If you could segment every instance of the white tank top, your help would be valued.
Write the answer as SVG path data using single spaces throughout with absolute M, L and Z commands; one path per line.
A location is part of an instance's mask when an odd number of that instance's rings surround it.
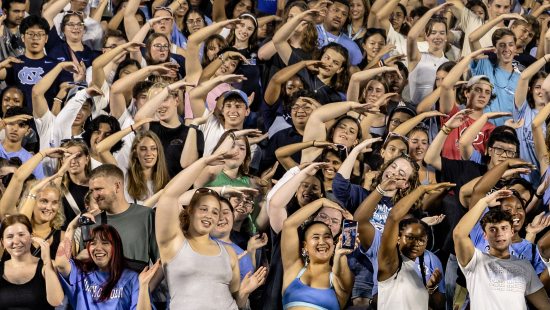
M 411 98 L 412 102 L 416 105 L 418 105 L 422 99 L 432 92 L 435 80 L 437 68 L 449 60 L 444 56 L 440 58 L 434 56 L 428 53 L 421 53 L 421 58 L 420 60 L 409 76 L 409 83 Z

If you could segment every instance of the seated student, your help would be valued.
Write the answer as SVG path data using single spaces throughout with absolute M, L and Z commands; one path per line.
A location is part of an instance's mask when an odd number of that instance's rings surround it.
M 512 242 L 514 221 L 511 214 L 500 209 L 494 209 L 482 216 L 486 207 L 499 205 L 502 199 L 512 195 L 510 190 L 500 190 L 480 199 L 460 221 L 453 231 L 453 236 L 456 254 L 460 268 L 466 276 L 467 286 L 470 293 L 470 303 L 472 309 L 527 309 L 525 299 L 538 309 L 550 309 L 550 302 L 542 284 L 536 275 L 534 270 L 528 261 L 518 259 L 509 253 L 509 247 Z M 480 223 L 489 246 L 488 253 L 484 253 L 475 247 L 469 235 L 476 223 L 481 218 Z
M 20 158 L 22 162 L 24 162 L 31 158 L 33 155 L 22 147 L 22 142 L 24 138 L 29 132 L 32 120 L 30 114 L 28 114 L 24 108 L 18 107 L 14 107 L 6 111 L 5 117 L 21 116 L 19 120 L 7 123 L 5 128 L 6 132 L 6 139 L 0 143 L 0 157 L 8 159 L 14 157 Z M 40 164 L 34 169 L 33 173 L 36 178 L 40 179 L 44 177 L 44 173 L 42 164 Z

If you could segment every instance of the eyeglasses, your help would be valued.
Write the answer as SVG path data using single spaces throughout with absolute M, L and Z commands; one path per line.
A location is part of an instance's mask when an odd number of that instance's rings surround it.
M 27 36 L 32 39 L 40 39 L 46 36 L 48 34 L 44 33 L 37 33 L 27 32 L 26 31 L 25 36 Z
M 231 200 L 233 200 L 236 205 L 240 205 L 242 202 L 243 206 L 245 206 L 249 207 L 253 205 L 253 201 L 249 199 L 244 199 L 240 197 L 232 197 Z
M 68 27 L 70 28 L 77 29 L 83 28 L 85 24 L 82 22 L 78 23 L 68 23 L 64 25 Z
M 392 132 L 390 132 L 384 141 L 383 146 L 385 146 L 391 141 L 396 139 L 400 139 L 407 144 L 408 144 L 409 140 L 410 139 L 405 136 L 403 136 L 399 134 Z
M 511 158 L 515 157 L 517 153 L 515 152 L 517 151 L 508 150 L 498 147 L 493 147 L 495 146 L 491 147 L 494 151 L 495 155 L 499 155 L 499 156 L 504 154 L 505 152 L 506 156 L 506 157 Z
M 204 20 L 201 18 L 193 20 L 191 19 L 189 19 L 185 22 L 189 25 L 199 25 L 204 23 Z
M 319 212 L 317 216 L 317 218 L 321 221 L 326 223 L 328 222 L 332 225 L 339 225 L 341 220 L 337 218 L 331 218 L 330 216 L 323 212 Z
M 292 112 L 298 112 L 300 109 L 305 112 L 308 113 L 314 110 L 313 109 L 310 105 L 296 105 L 296 104 L 292 106 L 291 109 Z
M 218 193 L 212 189 L 208 188 L 198 188 L 195 192 L 192 198 L 193 201 L 193 197 L 194 199 L 196 195 L 202 196 L 206 195 L 210 195 L 214 196 L 218 199 L 220 199 L 220 197 Z
M 420 245 L 425 245 L 427 242 L 427 237 L 417 237 L 409 235 L 404 235 L 404 236 L 408 243 L 409 242 L 414 242 Z
M 153 47 L 157 50 L 161 51 L 165 50 L 169 50 L 170 48 L 170 46 L 168 45 L 157 44 L 153 44 L 152 47 Z
M 155 10 L 160 11 L 158 10 L 162 10 L 166 11 L 170 13 L 170 15 L 173 15 L 172 9 L 168 7 L 160 6 L 158 7 L 156 7 Z
M 68 11 L 66 11 L 66 15 L 71 15 L 84 16 L 83 12 L 70 10 Z

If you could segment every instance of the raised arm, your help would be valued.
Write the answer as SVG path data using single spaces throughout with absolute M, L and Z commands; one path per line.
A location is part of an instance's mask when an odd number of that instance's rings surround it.
M 378 281 L 383 281 L 394 275 L 399 267 L 399 260 L 398 255 L 400 255 L 396 248 L 399 230 L 399 223 L 405 216 L 418 200 L 420 200 L 425 194 L 429 192 L 452 187 L 455 184 L 447 183 L 437 183 L 439 184 L 421 185 L 409 194 L 398 201 L 394 207 L 391 210 L 385 225 L 380 244 L 378 255 Z M 401 188 L 405 180 L 394 178 L 393 179 L 396 188 Z
M 139 24 L 135 16 L 139 8 L 140 0 L 128 0 L 126 6 L 124 10 L 124 20 L 123 20 L 126 33 L 127 39 L 131 41 L 138 32 L 140 28 Z
M 333 146 L 333 143 L 324 141 L 317 141 L 308 141 L 295 143 L 286 145 L 278 148 L 275 152 L 277 159 L 286 170 L 288 170 L 298 165 L 292 158 L 293 154 L 300 152 L 305 149 L 312 147 L 313 148 L 323 148 Z
M 497 200 L 512 195 L 512 192 L 508 190 L 498 190 L 480 199 L 461 219 L 453 231 L 453 237 L 457 259 L 460 265 L 466 267 L 473 257 L 475 250 L 474 244 L 470 238 L 469 235 L 472 230 L 481 217 L 486 208 L 497 204 Z
M 93 12 L 90 17 L 94 20 L 99 23 L 101 23 L 101 18 L 102 20 L 103 13 L 109 2 L 108 0 L 100 0 L 99 3 L 99 4 Z
M 439 117 L 444 116 L 446 115 L 438 111 L 428 111 L 430 112 L 425 112 L 418 115 L 406 121 L 398 126 L 393 132 L 394 133 L 401 135 L 406 135 L 414 128 L 420 123 L 424 121 L 426 119 L 432 117 Z
M 31 189 L 30 189 L 24 202 L 20 208 L 19 213 L 24 215 L 32 222 L 32 216 L 36 203 L 37 196 L 41 189 L 56 178 L 60 178 L 63 176 L 58 174 L 53 175 L 48 177 L 41 180 L 37 183 L 33 185 Z
M 514 98 L 514 102 L 517 109 L 520 109 L 525 102 L 527 95 L 529 87 L 529 82 L 532 77 L 538 72 L 542 70 L 550 59 L 550 54 L 545 55 L 529 66 L 522 72 L 515 91 Z
M 289 66 L 283 68 L 273 75 L 273 76 L 269 82 L 264 95 L 264 100 L 267 105 L 271 106 L 276 103 L 279 98 L 284 84 L 299 72 L 303 69 L 309 66 L 317 67 L 321 66 L 322 62 L 320 61 L 314 61 L 301 61 Z
M 214 23 L 221 22 L 227 20 L 227 18 L 225 10 L 225 3 L 227 3 L 223 0 L 213 0 L 212 3 L 212 19 Z
M 80 217 L 77 216 L 69 223 L 65 232 L 63 239 L 59 245 L 56 253 L 55 264 L 58 272 L 64 277 L 68 277 L 71 271 L 71 267 L 70 260 L 73 255 L 73 244 L 74 236 L 75 232 L 78 227 L 78 221 Z M 95 221 L 94 217 L 87 213 L 86 213 L 81 216 L 87 216 L 92 222 L 96 222 Z
M 543 131 L 542 126 L 545 126 L 545 122 L 550 114 L 550 104 L 546 104 L 544 108 L 535 116 L 531 125 L 532 127 L 533 137 L 535 148 L 535 154 L 540 166 L 540 171 L 543 172 L 548 169 L 549 161 L 548 148 L 546 144 L 545 137 Z M 545 87 L 547 83 L 550 87 L 550 77 L 547 77 L 544 82 L 543 86 L 543 90 L 550 89 Z
M 32 87 L 32 97 L 33 117 L 37 118 L 41 118 L 49 111 L 49 107 L 45 97 L 45 93 L 50 89 L 60 74 L 64 69 L 68 71 L 74 70 L 74 62 L 60 62 Z M 63 99 L 62 97 L 57 99 Z
M 521 15 L 516 13 L 510 13 L 508 14 L 503 14 L 489 20 L 470 34 L 468 38 L 472 51 L 476 51 L 482 47 L 480 43 L 481 38 L 485 35 L 494 27 L 501 23 L 505 20 L 513 20 L 520 19 L 525 21 Z
M 118 30 L 120 25 L 122 22 L 124 17 L 125 9 L 127 2 L 123 2 L 122 4 L 118 6 L 117 12 L 114 15 L 108 22 L 108 29 L 113 30 Z
M 169 85 L 160 91 L 160 92 L 150 99 L 139 109 L 134 118 L 136 122 L 148 118 L 154 118 L 155 115 L 159 107 L 170 94 L 173 91 L 175 91 L 184 86 L 189 84 L 183 80 L 182 80 L 176 82 Z
M 351 150 L 346 158 L 338 170 L 338 173 L 341 174 L 344 179 L 349 179 L 353 170 L 356 161 L 359 154 L 363 153 L 369 150 L 369 148 L 372 144 L 382 140 L 381 136 L 376 138 L 366 139 L 360 143 Z
M 232 74 L 227 75 L 222 75 L 208 81 L 201 83 L 191 90 L 189 94 L 190 101 L 193 114 L 194 117 L 199 117 L 203 115 L 206 109 L 205 103 L 208 93 L 217 86 L 222 83 L 229 83 L 242 81 L 245 77 L 241 75 Z
M 375 235 L 375 230 L 374 226 L 370 222 L 370 220 L 373 216 L 378 204 L 383 197 L 383 195 L 377 190 L 373 190 L 367 197 L 360 205 L 354 214 L 354 218 L 358 223 L 358 229 L 359 239 L 363 248 L 368 250 L 371 246 L 373 242 Z M 379 185 L 383 191 L 392 189 L 388 186 L 390 181 L 386 181 Z
M 92 84 L 93 84 L 101 88 L 105 80 L 105 73 L 104 68 L 110 63 L 115 60 L 125 56 L 128 52 L 132 52 L 139 51 L 139 49 L 142 45 L 138 43 L 130 42 L 126 43 L 118 46 L 97 57 L 92 64 Z
M 385 30 L 387 35 L 391 26 L 390 17 L 393 12 L 397 7 L 400 1 L 398 0 L 391 0 L 386 2 L 384 1 L 378 1 L 373 4 L 372 9 L 373 9 L 369 14 L 369 22 L 373 25 L 369 24 L 369 28 L 381 28 Z M 375 6 L 380 7 L 375 9 Z
M 347 91 L 347 95 L 346 98 L 350 101 L 359 101 L 360 89 L 362 84 L 376 76 L 381 75 L 386 72 L 399 72 L 399 70 L 395 67 L 384 66 L 384 67 L 364 70 L 353 74 L 350 79 Z
M 464 131 L 460 137 L 459 142 L 459 147 L 462 160 L 469 160 L 471 156 L 474 151 L 473 143 L 485 124 L 491 119 L 508 116 L 511 116 L 511 113 L 507 112 L 489 112 L 483 114 L 471 125 Z M 486 95 L 490 97 L 490 94 Z
M 302 22 L 312 22 L 319 14 L 319 10 L 312 9 L 314 10 L 308 10 L 301 13 L 290 19 L 277 30 L 273 36 L 272 41 L 278 54 L 286 66 L 289 64 L 289 60 L 292 53 L 292 48 L 288 42 L 293 33 L 298 27 Z
M 67 4 L 69 4 L 70 0 L 54 0 L 48 7 L 44 9 L 41 16 L 47 20 L 50 27 L 50 28 L 54 27 L 54 21 L 53 21 L 56 15 L 60 13 Z

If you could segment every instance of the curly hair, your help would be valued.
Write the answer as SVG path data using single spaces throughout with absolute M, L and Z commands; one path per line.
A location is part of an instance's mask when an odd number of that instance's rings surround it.
M 53 219 L 49 223 L 51 228 L 55 230 L 60 230 L 64 224 L 66 219 L 64 214 L 62 202 L 62 190 L 59 186 L 52 182 L 47 183 L 40 191 L 37 196 L 38 197 L 43 193 L 47 190 L 53 191 L 57 194 L 58 198 L 58 208 L 56 213 Z M 22 197 L 27 197 L 28 194 L 33 186 L 37 184 L 40 180 L 31 180 L 26 183 L 26 187 L 23 193 Z M 19 205 L 19 210 L 21 207 L 25 203 L 26 199 L 21 199 Z M 30 221 L 34 224 L 34 214 Z M 38 203 L 39 199 L 37 197 L 36 203 Z
M 396 195 L 392 199 L 392 203 L 395 204 L 401 199 L 406 196 L 419 186 L 420 186 L 418 170 L 419 170 L 418 164 L 408 156 L 403 154 L 385 163 L 380 167 L 379 171 L 381 172 L 375 180 L 373 180 L 373 188 L 380 184 L 382 181 L 382 177 L 386 169 L 393 164 L 396 160 L 401 159 L 405 159 L 411 166 L 413 171 L 412 172 L 408 179 L 409 186 L 405 189 L 398 189 Z M 419 209 L 422 205 L 422 199 L 418 200 L 413 207 L 414 210 Z

